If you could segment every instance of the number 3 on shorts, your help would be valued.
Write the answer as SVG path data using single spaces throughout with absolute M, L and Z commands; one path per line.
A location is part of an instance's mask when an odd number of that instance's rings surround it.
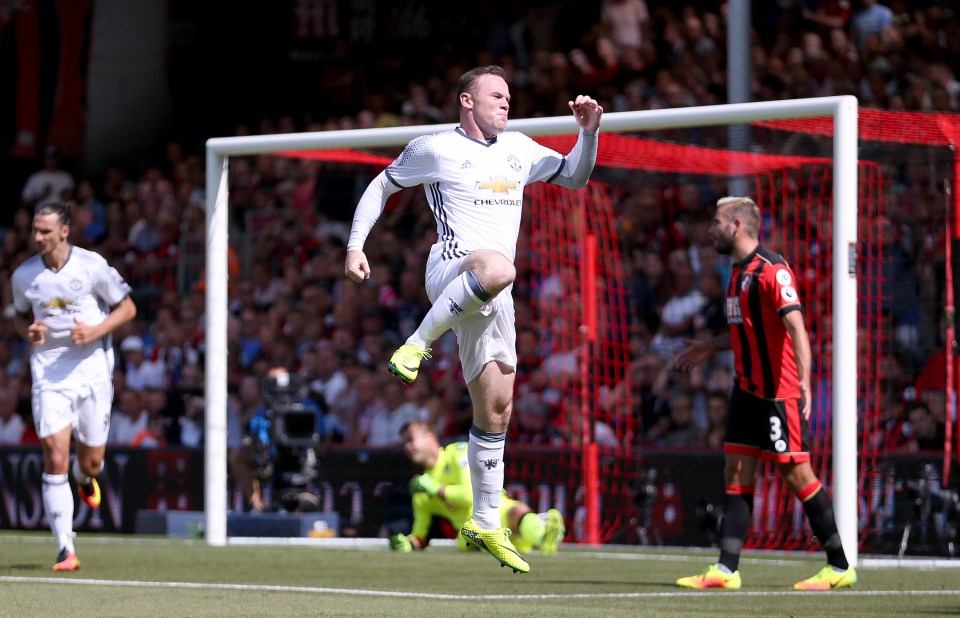
M 769 417 L 770 425 L 770 439 L 773 443 L 782 437 L 781 421 L 779 417 L 772 416 Z

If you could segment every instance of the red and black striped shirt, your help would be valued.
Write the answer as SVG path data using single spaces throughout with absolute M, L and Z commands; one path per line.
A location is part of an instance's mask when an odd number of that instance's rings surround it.
M 791 268 L 780 255 L 759 246 L 756 250 L 742 261 L 734 264 L 726 298 L 726 314 L 735 361 L 735 381 L 740 388 L 762 398 L 771 399 L 795 399 L 801 396 L 792 338 L 781 318 L 792 310 L 802 310 L 798 293 L 795 286 L 796 278 Z

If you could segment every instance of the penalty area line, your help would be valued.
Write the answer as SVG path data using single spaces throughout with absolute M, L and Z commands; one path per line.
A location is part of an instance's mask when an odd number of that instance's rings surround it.
M 582 593 L 529 595 L 521 594 L 499 595 L 463 595 L 359 589 L 269 585 L 121 580 L 104 580 L 81 578 L 62 579 L 47 577 L 32 577 L 0 576 L 0 583 L 28 583 L 37 584 L 103 586 L 173 589 L 220 590 L 270 592 L 292 592 L 404 598 L 412 598 L 444 600 L 530 600 L 612 598 L 658 598 L 691 597 L 695 595 L 703 595 L 735 597 L 774 597 L 823 595 L 867 597 L 888 596 L 949 596 L 960 595 L 960 590 L 891 590 L 811 592 L 807 591 L 740 591 L 733 593 L 726 591 L 699 591 L 616 593 Z

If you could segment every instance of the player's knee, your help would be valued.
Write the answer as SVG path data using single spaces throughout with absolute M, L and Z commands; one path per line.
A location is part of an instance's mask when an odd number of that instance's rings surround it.
M 474 273 L 483 289 L 492 297 L 513 283 L 516 277 L 516 269 L 512 262 L 505 256 L 495 251 L 486 251 L 479 255 L 478 259 L 474 262 L 467 264 L 467 268 Z
M 51 474 L 63 474 L 68 470 L 70 461 L 69 460 L 69 455 L 58 452 L 50 452 L 46 454 L 45 461 L 45 467 L 44 472 Z
M 516 267 L 508 260 L 504 258 L 496 261 L 495 266 L 490 274 L 491 282 L 490 286 L 495 289 L 497 293 L 513 283 L 516 278 Z
M 802 463 L 798 464 L 792 463 L 777 464 L 778 472 L 781 478 L 788 487 L 795 492 L 799 491 L 818 480 L 809 463 Z
M 103 459 L 100 457 L 90 457 L 82 460 L 81 459 L 80 466 L 83 473 L 89 476 L 98 476 L 102 469 L 103 465 Z

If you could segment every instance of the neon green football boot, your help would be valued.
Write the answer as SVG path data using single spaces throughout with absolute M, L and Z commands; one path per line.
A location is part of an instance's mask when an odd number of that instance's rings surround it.
M 467 544 L 476 546 L 493 556 L 501 565 L 512 568 L 515 573 L 528 573 L 531 568 L 515 548 L 510 540 L 510 529 L 501 527 L 495 530 L 488 531 L 480 529 L 472 517 L 464 523 L 459 533 L 465 540 Z
M 388 370 L 397 377 L 405 384 L 409 384 L 416 380 L 422 359 L 427 358 L 431 358 L 431 348 L 425 349 L 415 344 L 404 344 L 394 352 L 388 364 Z
M 740 589 L 742 584 L 740 575 L 738 570 L 729 575 L 722 571 L 717 564 L 713 564 L 704 569 L 701 573 L 693 576 L 685 577 L 676 580 L 676 584 L 681 587 L 696 589 L 701 589 L 718 588 L 735 590 Z
M 827 565 L 811 577 L 796 583 L 793 587 L 795 590 L 818 591 L 826 591 L 835 589 L 852 587 L 857 581 L 857 573 L 853 567 L 849 567 L 846 571 L 840 572 L 835 571 L 832 566 Z

